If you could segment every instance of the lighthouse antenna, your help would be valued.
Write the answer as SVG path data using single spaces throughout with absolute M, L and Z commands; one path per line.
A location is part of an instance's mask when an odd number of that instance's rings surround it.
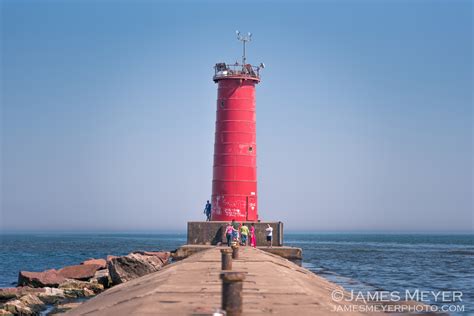
M 247 35 L 245 35 L 241 34 L 238 30 L 236 31 L 237 39 L 243 43 L 243 48 L 242 65 L 245 66 L 246 64 L 246 43 L 251 41 L 252 34 L 251 33 L 247 33 Z

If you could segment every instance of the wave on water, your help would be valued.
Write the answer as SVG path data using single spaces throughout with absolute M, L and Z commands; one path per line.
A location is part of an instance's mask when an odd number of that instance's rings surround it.
M 448 252 L 452 254 L 463 255 L 467 255 L 474 256 L 474 250 L 451 250 Z
M 328 280 L 341 286 L 345 289 L 361 291 L 367 292 L 368 291 L 378 291 L 382 289 L 370 284 L 362 282 L 358 280 L 348 277 L 339 274 L 326 268 L 322 267 L 318 267 L 313 264 L 303 262 L 302 266 L 307 269 L 319 276 L 323 277 Z

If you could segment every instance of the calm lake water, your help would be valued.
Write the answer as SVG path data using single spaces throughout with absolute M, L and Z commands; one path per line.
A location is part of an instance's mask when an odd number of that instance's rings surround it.
M 350 290 L 372 291 L 377 290 L 396 291 L 404 294 L 406 290 L 441 291 L 461 291 L 466 312 L 474 312 L 474 235 L 356 234 L 294 234 L 286 233 L 285 244 L 303 248 L 303 266 L 314 272 Z M 186 234 L 26 234 L 20 235 L 9 234 L 0 236 L 0 288 L 15 285 L 19 270 L 37 271 L 77 264 L 86 259 L 104 257 L 108 255 L 124 255 L 135 250 L 173 250 L 186 242 Z

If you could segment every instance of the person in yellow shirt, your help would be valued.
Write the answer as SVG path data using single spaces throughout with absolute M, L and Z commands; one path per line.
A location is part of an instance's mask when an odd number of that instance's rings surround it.
M 241 238 L 241 244 L 247 246 L 248 240 L 249 229 L 248 228 L 245 223 L 241 226 L 240 230 Z

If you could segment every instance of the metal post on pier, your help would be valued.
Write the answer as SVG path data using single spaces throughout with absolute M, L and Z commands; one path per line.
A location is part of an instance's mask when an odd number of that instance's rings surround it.
M 221 249 L 221 269 L 224 270 L 232 270 L 232 250 L 231 250 L 227 248 L 225 249 Z
M 220 276 L 222 280 L 222 309 L 226 311 L 227 316 L 238 316 L 242 315 L 243 305 L 243 282 L 245 278 L 245 272 L 222 272 Z
M 230 248 L 232 248 L 232 259 L 236 259 L 235 260 L 239 259 L 239 247 L 238 245 L 234 245 Z

